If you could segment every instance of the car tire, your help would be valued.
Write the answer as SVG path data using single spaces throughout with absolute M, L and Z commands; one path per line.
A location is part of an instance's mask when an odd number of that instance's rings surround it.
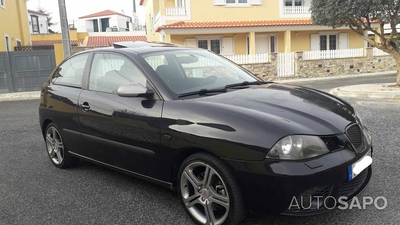
M 238 224 L 246 217 L 246 211 L 243 196 L 240 188 L 230 169 L 218 158 L 212 155 L 204 153 L 197 153 L 188 157 L 181 165 L 178 175 L 178 179 L 177 186 L 181 202 L 186 212 L 195 223 L 200 224 Z
M 64 141 L 63 140 L 61 133 L 57 126 L 53 123 L 50 123 L 46 128 L 44 135 L 46 146 L 46 150 L 50 159 L 53 164 L 54 165 L 59 168 L 66 168 L 70 167 L 74 165 L 78 162 L 78 159 L 69 155 L 67 147 Z

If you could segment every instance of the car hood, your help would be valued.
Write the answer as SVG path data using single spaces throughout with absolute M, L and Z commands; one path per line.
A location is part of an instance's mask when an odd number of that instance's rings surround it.
M 210 104 L 218 107 L 227 108 L 227 110 L 233 111 L 246 117 L 252 117 L 258 120 L 260 125 L 267 126 L 269 131 L 273 130 L 281 135 L 296 134 L 327 135 L 343 133 L 348 124 L 355 121 L 355 116 L 354 109 L 347 103 L 342 100 L 324 92 L 304 87 L 272 83 L 239 90 L 231 91 L 227 93 L 203 98 L 193 99 L 199 103 Z

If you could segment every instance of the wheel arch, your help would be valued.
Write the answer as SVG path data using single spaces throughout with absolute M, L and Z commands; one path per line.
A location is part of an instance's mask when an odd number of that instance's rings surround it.
M 49 124 L 53 122 L 52 120 L 48 119 L 44 120 L 44 121 L 41 128 L 42 128 L 42 135 L 45 136 L 45 132 L 46 128 Z
M 185 160 L 185 159 L 194 154 L 199 153 L 204 153 L 212 155 L 220 159 L 222 158 L 212 152 L 205 149 L 193 147 L 194 148 L 187 148 L 181 151 L 175 158 L 173 165 L 172 181 L 173 185 L 173 189 L 176 190 L 177 185 L 178 175 L 180 167 Z M 228 163 L 225 163 L 224 160 L 220 160 L 233 172 L 234 172 L 234 168 Z

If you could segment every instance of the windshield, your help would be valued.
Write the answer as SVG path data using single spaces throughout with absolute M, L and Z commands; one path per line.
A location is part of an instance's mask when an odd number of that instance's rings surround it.
M 177 51 L 169 51 L 146 54 L 142 56 L 164 82 L 167 87 L 176 95 L 203 90 L 210 90 L 219 88 L 223 88 L 228 85 L 246 82 L 254 82 L 258 80 L 249 73 L 222 57 L 207 51 L 199 50 L 179 50 Z

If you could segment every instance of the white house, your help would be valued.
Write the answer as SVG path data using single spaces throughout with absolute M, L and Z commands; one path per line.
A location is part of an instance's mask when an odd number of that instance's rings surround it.
M 45 34 L 49 33 L 48 28 L 48 14 L 32 10 L 28 10 L 28 17 L 30 34 Z
M 110 10 L 106 10 L 101 12 L 100 12 L 80 17 L 79 16 L 79 20 L 74 20 L 73 25 L 77 30 L 79 32 L 115 32 L 130 31 L 132 21 L 132 17 L 127 15 Z

